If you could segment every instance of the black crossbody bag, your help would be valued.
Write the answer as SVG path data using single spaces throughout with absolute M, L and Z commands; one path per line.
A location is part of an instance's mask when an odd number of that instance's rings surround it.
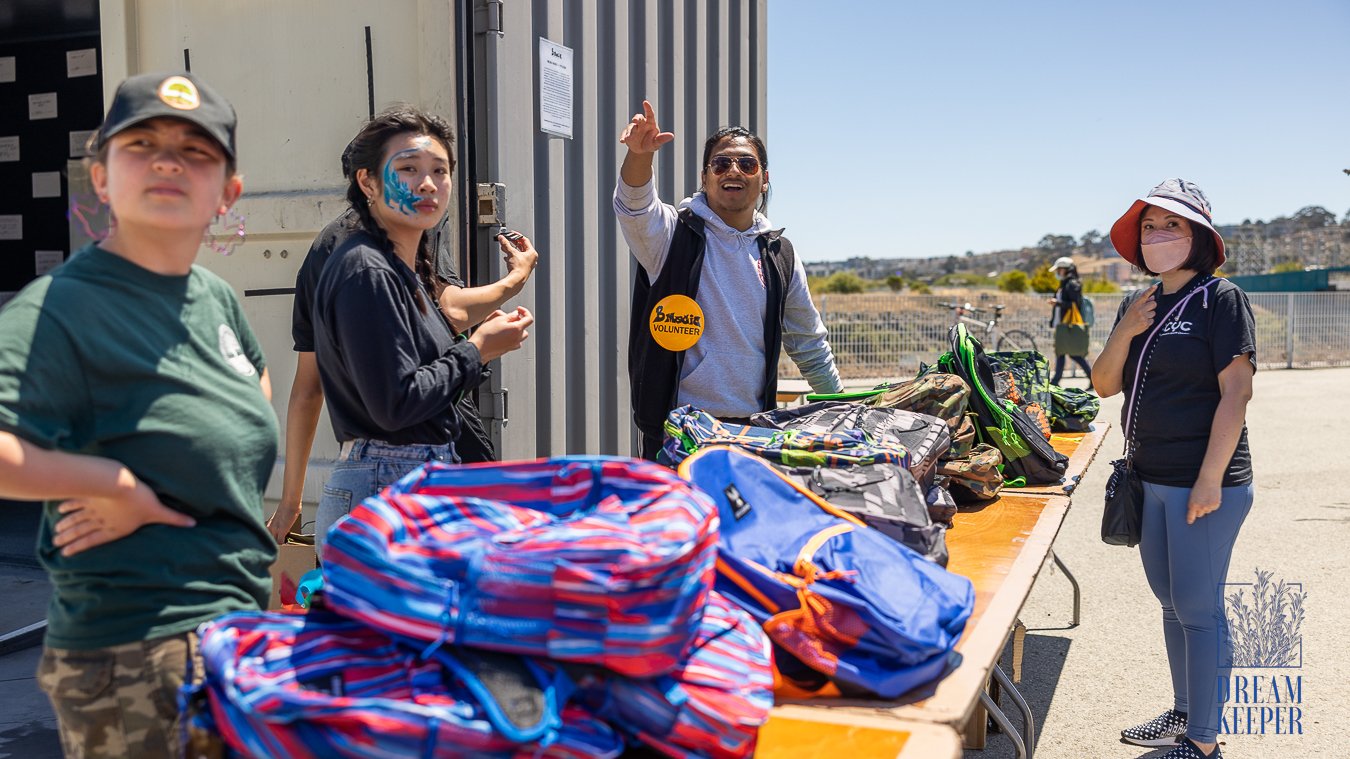
M 1135 385 L 1126 412 L 1124 457 L 1110 462 L 1113 470 L 1107 481 L 1101 531 L 1102 541 L 1108 544 L 1134 547 L 1140 542 L 1142 527 L 1143 483 L 1133 465 L 1133 455 L 1135 443 L 1136 415 L 1154 345 L 1154 339 L 1165 324 L 1182 308 L 1196 292 L 1209 286 L 1214 280 L 1210 279 L 1183 298 L 1158 322 L 1149 335 L 1142 351 L 1140 369 L 1136 372 Z

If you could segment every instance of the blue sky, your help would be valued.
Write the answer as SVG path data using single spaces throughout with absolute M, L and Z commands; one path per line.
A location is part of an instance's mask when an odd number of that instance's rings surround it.
M 918 2 L 775 0 L 769 3 L 768 145 L 774 194 L 769 217 L 786 228 L 803 260 L 944 255 L 1033 245 L 1046 233 L 1079 235 L 1090 229 L 1105 232 L 1130 201 L 1170 175 L 1187 178 L 1205 189 L 1220 224 L 1289 214 L 1307 205 L 1321 205 L 1342 218 L 1350 201 L 1350 84 L 1350 0 L 1108 2 L 984 1 Z

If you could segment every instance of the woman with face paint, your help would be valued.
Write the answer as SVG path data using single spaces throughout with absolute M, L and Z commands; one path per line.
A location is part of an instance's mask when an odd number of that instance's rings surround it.
M 1225 259 L 1223 240 L 1212 224 L 1209 201 L 1194 183 L 1170 178 L 1136 201 L 1111 229 L 1111 241 L 1120 256 L 1161 281 L 1122 300 L 1111 335 L 1092 372 L 1094 387 L 1103 398 L 1125 391 L 1126 443 L 1145 490 L 1140 551 L 1148 583 L 1160 604 L 1174 703 L 1158 717 L 1121 731 L 1122 740 L 1139 746 L 1175 746 L 1164 759 L 1218 758 L 1218 680 L 1228 676 L 1232 656 L 1221 595 L 1234 544 L 1253 499 L 1252 468 L 1244 420 L 1255 369 L 1255 322 L 1243 290 L 1213 274 Z
M 437 305 L 443 284 L 435 275 L 428 231 L 437 226 L 449 207 L 453 161 L 451 128 L 440 118 L 403 106 L 379 114 L 366 125 L 348 147 L 351 170 L 347 196 L 360 228 L 336 249 L 326 263 L 314 291 L 312 311 L 315 357 L 331 421 L 341 446 L 339 460 L 324 487 L 316 518 L 316 541 L 321 545 L 327 530 L 356 504 L 429 460 L 458 461 L 454 447 L 461 421 L 454 408 L 462 396 L 480 383 L 486 363 L 520 347 L 534 318 L 523 306 L 510 313 L 494 311 L 467 340 L 456 341 L 455 330 Z

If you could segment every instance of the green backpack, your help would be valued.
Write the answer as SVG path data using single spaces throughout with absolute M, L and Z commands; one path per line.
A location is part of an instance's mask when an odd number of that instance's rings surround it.
M 980 441 L 997 447 L 1004 457 L 1006 485 L 1013 486 L 1059 483 L 1067 468 L 1067 457 L 1053 449 L 1034 420 L 1012 402 L 997 397 L 994 390 L 994 368 L 979 341 L 968 333 L 964 324 L 957 324 L 949 332 L 951 351 L 938 359 L 939 370 L 958 375 L 971 387 L 970 406 L 977 415 L 977 433 Z

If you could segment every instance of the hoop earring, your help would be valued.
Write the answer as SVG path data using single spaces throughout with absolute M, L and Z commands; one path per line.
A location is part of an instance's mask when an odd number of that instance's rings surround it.
M 205 231 L 202 245 L 222 255 L 230 255 L 246 240 L 245 223 L 245 216 L 230 208 L 225 214 L 218 214 Z
M 82 197 L 80 193 L 72 191 L 67 212 L 67 220 L 78 225 L 88 239 L 95 242 L 101 242 L 110 235 L 113 225 L 111 210 L 105 199 L 95 196 L 90 203 L 88 196 Z

